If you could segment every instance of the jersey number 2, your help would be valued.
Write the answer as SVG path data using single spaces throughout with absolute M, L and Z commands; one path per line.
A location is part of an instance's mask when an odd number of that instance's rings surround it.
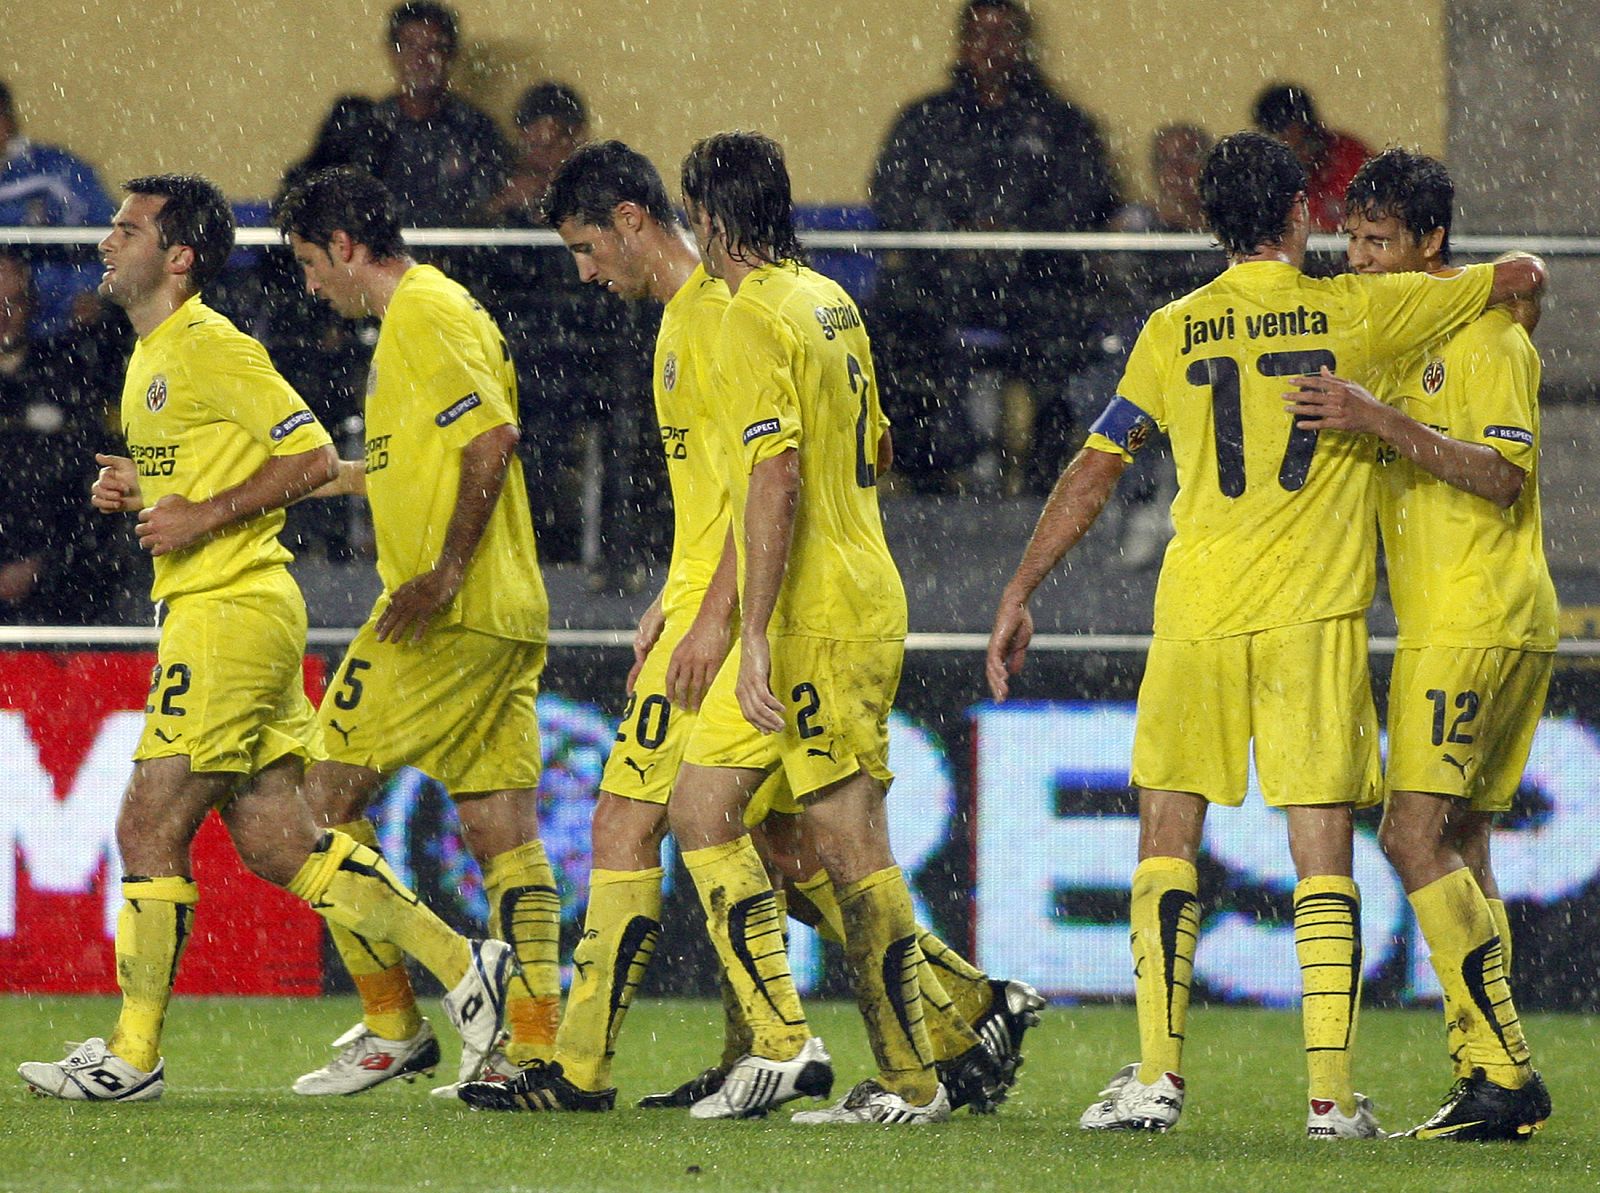
M 867 440 L 869 425 L 869 406 L 868 399 L 871 380 L 865 373 L 860 361 L 852 354 L 847 354 L 847 373 L 852 394 L 860 394 L 860 408 L 856 431 L 857 448 L 856 465 L 856 482 L 859 488 L 874 488 L 876 481 L 875 457 L 876 444 L 870 456 Z

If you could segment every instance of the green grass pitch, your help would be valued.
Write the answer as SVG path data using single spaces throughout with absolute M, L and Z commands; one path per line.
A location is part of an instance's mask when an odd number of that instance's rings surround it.
M 1590 1190 L 1600 1186 L 1600 1084 L 1595 1080 L 1595 1016 L 1530 1016 L 1527 1027 L 1555 1101 L 1555 1117 L 1532 1144 L 1311 1143 L 1304 1139 L 1303 1065 L 1296 1014 L 1199 1007 L 1191 1015 L 1187 1064 L 1190 1096 L 1181 1125 L 1168 1136 L 1089 1136 L 1076 1130 L 1077 1116 L 1110 1073 L 1137 1052 L 1131 1008 L 1053 1008 L 1028 1040 L 1028 1061 L 1013 1099 L 993 1118 L 959 1114 L 951 1124 L 919 1129 L 796 1127 L 783 1111 L 760 1123 L 693 1123 L 684 1112 L 632 1110 L 636 1097 L 677 1083 L 710 1062 L 718 1047 L 717 1008 L 708 1003 L 646 1001 L 630 1014 L 616 1067 L 623 1109 L 607 1115 L 489 1115 L 428 1097 L 429 1082 L 394 1084 L 355 1098 L 303 1100 L 288 1091 L 292 1077 L 324 1060 L 328 1043 L 357 1017 L 354 1000 L 179 999 L 167 1021 L 168 1095 L 158 1103 L 123 1106 L 68 1104 L 33 1097 L 10 1072 L 19 1061 L 63 1056 L 65 1041 L 108 1032 L 115 1008 L 111 999 L 0 997 L 0 1190 L 205 1190 L 209 1193 L 569 1190 L 592 1193 L 668 1190 L 770 1190 L 793 1193 L 1135 1190 L 1274 1193 L 1279 1190 L 1508 1192 Z M 1362 1018 L 1357 1084 L 1376 1099 L 1386 1127 L 1405 1128 L 1432 1111 L 1447 1084 L 1437 1013 L 1368 1011 Z M 852 1006 L 813 1005 L 811 1019 L 834 1053 L 840 1092 L 870 1071 L 865 1039 Z M 454 1069 L 449 1043 L 439 1081 Z

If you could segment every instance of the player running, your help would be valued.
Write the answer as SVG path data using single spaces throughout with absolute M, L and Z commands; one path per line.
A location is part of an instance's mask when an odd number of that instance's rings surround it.
M 1317 1139 L 1372 1138 L 1380 1133 L 1368 1101 L 1353 1090 L 1351 1056 L 1361 983 L 1359 895 L 1351 876 L 1353 809 L 1378 799 L 1377 726 L 1368 682 L 1365 619 L 1376 571 L 1369 449 L 1356 437 L 1295 428 L 1279 396 L 1288 379 L 1326 367 L 1360 376 L 1481 315 L 1486 304 L 1540 289 L 1543 269 L 1531 258 L 1439 276 L 1307 278 L 1301 271 L 1310 227 L 1303 169 L 1282 142 L 1242 132 L 1214 146 L 1202 176 L 1203 208 L 1230 261 L 1219 278 L 1151 315 L 1136 344 L 1116 395 L 1059 481 L 999 606 L 989 645 L 986 674 L 995 699 L 1004 699 L 1033 633 L 1027 603 L 1040 582 L 1087 530 L 1153 424 L 1169 432 L 1178 473 L 1174 539 L 1167 550 L 1156 594 L 1154 635 L 1139 696 L 1131 779 L 1140 799 L 1139 862 L 1132 879 L 1131 919 L 1141 1059 L 1118 1072 L 1080 1121 L 1084 1129 L 1167 1129 L 1177 1122 L 1185 1094 L 1182 1053 L 1199 916 L 1197 861 L 1207 807 L 1242 803 L 1251 747 L 1266 802 L 1284 809 L 1297 882 L 1293 902 L 1309 1083 L 1308 1136 Z
M 1379 837 L 1409 896 L 1444 992 L 1447 1045 L 1457 1079 L 1437 1113 L 1406 1134 L 1421 1139 L 1526 1141 L 1550 1115 L 1550 1098 L 1530 1056 L 1510 992 L 1510 926 L 1490 864 L 1493 817 L 1511 808 L 1543 709 L 1557 640 L 1557 599 L 1543 553 L 1538 485 L 1540 361 L 1528 335 L 1538 318 L 1536 303 L 1492 309 L 1451 337 L 1397 363 L 1376 387 L 1389 406 L 1355 383 L 1325 374 L 1300 378 L 1288 406 L 1301 428 L 1371 434 L 1380 438 L 1378 510 L 1399 637 L 1389 693 L 1387 803 Z M 1393 148 L 1363 165 L 1348 190 L 1348 261 L 1357 274 L 1438 273 L 1449 268 L 1454 187 L 1442 162 Z
M 407 255 L 393 201 L 383 185 L 359 170 L 343 167 L 314 174 L 285 195 L 275 216 L 305 274 L 307 288 L 346 318 L 383 320 L 368 379 L 364 460 L 341 464 L 339 480 L 320 494 L 364 493 L 371 505 L 383 592 L 346 653 L 319 711 L 329 756 L 307 775 L 306 795 L 315 816 L 372 847 L 377 836 L 365 810 L 388 777 L 408 764 L 439 780 L 453 797 L 466 845 L 482 869 L 492 935 L 510 941 L 520 967 L 505 1008 L 511 1037 L 504 1050 L 462 1052 L 458 1080 L 472 1080 L 488 1067 L 509 1076 L 521 1063 L 549 1056 L 559 1012 L 559 893 L 538 833 L 537 789 L 541 766 L 536 701 L 546 650 L 548 611 L 521 468 L 510 467 L 517 438 L 515 373 L 504 341 L 488 314 L 460 285 Z M 437 1063 L 438 1046 L 417 1005 L 398 951 L 336 927 L 332 936 L 363 1000 L 363 1021 L 333 1044 L 340 1051 L 328 1065 L 296 1080 L 296 1093 L 351 1094 Z
M 285 519 L 280 509 L 332 478 L 338 465 L 327 435 L 303 401 L 273 369 L 263 348 L 202 302 L 201 291 L 218 277 L 235 243 L 232 214 L 220 190 L 199 177 L 166 175 L 134 179 L 100 251 L 105 270 L 99 293 L 124 310 L 139 338 L 126 373 L 121 411 L 131 458 L 105 456 L 91 498 L 102 513 L 138 511 L 140 543 L 152 554 L 161 633 L 143 733 L 118 818 L 117 837 L 124 873 L 115 943 L 122 1008 L 111 1039 L 91 1038 L 59 1062 L 24 1062 L 18 1073 L 37 1093 L 70 1100 L 143 1101 L 161 1097 L 166 1083 L 160 1048 L 165 1012 L 199 897 L 189 866 L 189 846 L 209 809 L 217 808 L 246 866 L 306 901 L 331 924 L 417 958 L 445 984 L 445 1011 L 462 1033 L 464 1051 L 482 1051 L 493 1045 L 515 961 L 501 942 L 468 943 L 422 906 L 374 851 L 345 834 L 316 828 L 298 790 L 304 763 L 321 755 L 320 731 L 302 684 L 307 612 L 277 537 Z

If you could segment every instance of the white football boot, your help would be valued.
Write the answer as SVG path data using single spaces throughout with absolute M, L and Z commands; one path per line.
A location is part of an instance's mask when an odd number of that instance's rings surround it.
M 444 1012 L 462 1037 L 462 1051 L 458 1073 L 458 1083 L 473 1081 L 480 1075 L 499 1037 L 505 1010 L 507 988 L 518 968 L 511 945 L 499 940 L 472 941 L 470 962 L 464 978 L 441 999 Z
M 1355 1093 L 1356 1111 L 1352 1116 L 1343 1115 L 1334 1100 L 1310 1099 L 1308 1110 L 1306 1132 L 1308 1138 L 1324 1140 L 1385 1138 L 1385 1134 L 1378 1124 L 1371 1100 L 1363 1094 Z
M 109 1051 L 105 1039 L 97 1037 L 78 1044 L 61 1062 L 23 1062 L 18 1068 L 19 1074 L 36 1095 L 61 1099 L 104 1102 L 134 1102 L 160 1099 L 164 1091 L 164 1061 L 159 1061 L 154 1072 L 144 1072 Z
M 1102 1100 L 1091 1105 L 1080 1118 L 1080 1128 L 1086 1130 L 1142 1130 L 1163 1132 L 1171 1128 L 1178 1120 L 1185 1097 L 1185 1083 L 1181 1076 L 1167 1071 L 1147 1086 L 1137 1079 L 1139 1065 L 1133 1062 L 1117 1072 L 1099 1095 Z
M 752 1055 L 741 1058 L 730 1070 L 720 1089 L 692 1105 L 689 1113 L 696 1119 L 731 1119 L 759 1117 L 779 1105 L 803 1096 L 826 1097 L 831 1092 L 834 1080 L 831 1058 L 819 1037 L 810 1037 L 794 1059 L 778 1061 Z
M 949 1121 L 953 1112 L 944 1085 L 938 1085 L 933 1099 L 926 1105 L 919 1106 L 908 1103 L 902 1097 L 882 1087 L 877 1081 L 869 1079 L 859 1083 L 836 1105 L 820 1110 L 798 1112 L 792 1116 L 791 1122 L 808 1125 L 872 1123 L 881 1124 L 919 1125 Z
M 391 1040 L 378 1036 L 363 1022 L 359 1022 L 332 1043 L 338 1053 L 326 1066 L 300 1076 L 291 1087 L 296 1094 L 308 1096 L 353 1095 L 396 1078 L 411 1082 L 420 1073 L 431 1077 L 441 1058 L 441 1051 L 431 1024 L 424 1018 L 417 1032 L 406 1040 Z

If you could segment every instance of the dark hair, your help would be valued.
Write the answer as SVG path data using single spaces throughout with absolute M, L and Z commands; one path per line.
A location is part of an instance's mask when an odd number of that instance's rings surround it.
M 394 201 L 386 186 L 366 172 L 348 165 L 317 171 L 292 187 L 276 206 L 272 223 L 287 237 L 290 233 L 325 249 L 337 231 L 344 231 L 355 242 L 366 246 L 377 260 L 391 259 L 405 254 L 405 246 Z
M 0 80 L 0 112 L 15 120 L 15 110 L 12 92 L 10 87 L 4 80 Z
M 1281 243 L 1287 229 L 1293 201 L 1307 189 L 1306 175 L 1300 161 L 1283 142 L 1258 132 L 1238 132 L 1221 139 L 1209 153 L 1200 179 L 1200 198 L 1209 228 L 1229 255 L 1252 255 L 1261 245 Z
M 1419 242 L 1435 229 L 1444 229 L 1441 256 L 1447 263 L 1450 258 L 1449 236 L 1453 217 L 1454 186 L 1446 167 L 1437 159 L 1400 148 L 1391 148 L 1363 163 L 1346 190 L 1345 205 L 1347 214 L 1375 219 L 1391 216 L 1399 220 Z
M 580 146 L 562 165 L 549 185 L 543 206 L 544 221 L 554 229 L 573 217 L 598 227 L 610 227 L 616 205 L 623 202 L 637 203 L 655 220 L 668 228 L 676 226 L 676 215 L 662 179 L 648 158 L 619 141 L 609 140 Z
M 453 57 L 457 51 L 459 36 L 459 21 L 454 9 L 433 0 L 407 0 L 391 9 L 388 20 L 388 34 L 390 47 L 398 47 L 400 30 L 407 24 L 424 22 L 436 25 L 444 36 L 446 53 Z
M 968 0 L 963 6 L 957 22 L 958 32 L 963 32 L 981 10 L 1000 10 L 1009 15 L 1016 24 L 1019 35 L 1025 39 L 1031 36 L 1033 26 L 1032 13 L 1018 0 Z
M 216 185 L 199 175 L 165 174 L 135 178 L 125 182 L 122 188 L 130 194 L 162 197 L 165 201 L 154 219 L 163 249 L 179 245 L 189 246 L 194 253 L 194 263 L 189 274 L 194 291 L 202 291 L 219 277 L 235 245 L 235 220 L 228 201 Z
M 587 122 L 588 114 L 582 98 L 574 88 L 564 83 L 548 81 L 529 87 L 522 95 L 515 109 L 514 118 L 518 127 L 524 127 L 543 117 L 553 117 L 571 130 Z
M 1257 129 L 1277 136 L 1293 125 L 1319 129 L 1321 121 L 1310 95 L 1301 87 L 1295 84 L 1273 84 L 1258 95 L 1253 107 L 1253 121 Z
M 753 257 L 772 263 L 788 259 L 804 263 L 806 258 L 795 230 L 791 184 L 782 149 L 776 141 L 756 132 L 732 131 L 712 135 L 697 142 L 683 161 L 680 181 L 684 198 L 710 215 L 722 230 L 730 256 Z

